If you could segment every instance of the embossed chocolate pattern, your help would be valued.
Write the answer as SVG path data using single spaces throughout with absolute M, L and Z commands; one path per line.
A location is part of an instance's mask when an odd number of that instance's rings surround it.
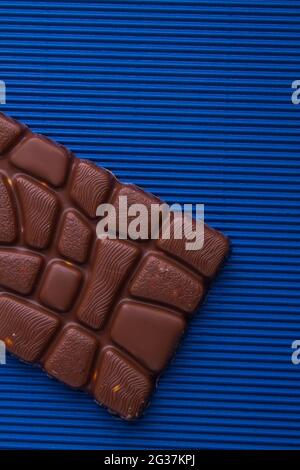
M 9 351 L 28 363 L 38 363 L 52 376 L 72 387 L 86 390 L 101 404 L 122 417 L 132 419 L 140 416 L 148 403 L 157 380 L 175 352 L 187 325 L 187 321 L 202 301 L 211 281 L 216 275 L 228 252 L 228 239 L 206 225 L 203 250 L 186 252 L 184 240 L 133 241 L 96 239 L 96 209 L 100 203 L 113 201 L 118 211 L 118 195 L 126 196 L 130 204 L 143 203 L 149 207 L 157 198 L 132 185 L 121 185 L 111 173 L 88 162 L 79 160 L 63 147 L 42 136 L 35 135 L 29 129 L 0 114 L 0 340 L 4 340 Z

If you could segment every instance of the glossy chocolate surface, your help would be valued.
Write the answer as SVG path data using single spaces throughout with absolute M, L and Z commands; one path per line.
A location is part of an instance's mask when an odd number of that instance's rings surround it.
M 158 199 L 134 186 L 121 184 L 111 173 L 87 161 L 79 160 L 63 147 L 44 137 L 32 133 L 29 129 L 4 115 L 0 115 L 0 338 L 5 342 L 9 351 L 26 362 L 40 364 L 47 373 L 70 386 L 88 391 L 98 402 L 123 418 L 130 419 L 138 417 L 147 405 L 158 378 L 174 354 L 191 316 L 202 302 L 211 281 L 216 275 L 228 253 L 229 239 L 206 225 L 204 245 L 200 251 L 186 251 L 185 240 L 128 241 L 122 240 L 98 240 L 96 234 L 96 210 L 100 203 L 113 202 L 118 210 L 118 195 L 126 195 L 130 204 L 141 202 L 149 206 Z

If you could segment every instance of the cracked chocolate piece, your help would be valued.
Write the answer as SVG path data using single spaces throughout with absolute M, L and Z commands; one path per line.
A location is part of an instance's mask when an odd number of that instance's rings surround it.
M 72 261 L 79 263 L 84 263 L 88 257 L 90 244 L 92 239 L 93 233 L 91 228 L 78 213 L 72 210 L 68 210 L 63 217 L 61 232 L 58 241 L 57 249 L 62 256 Z
M 204 285 L 203 280 L 198 278 L 186 270 L 181 266 L 160 256 L 151 254 L 145 258 L 139 270 L 136 274 L 130 286 L 130 292 L 132 296 L 148 301 L 153 301 L 173 307 L 177 308 L 187 313 L 191 313 L 196 310 L 197 305 L 204 294 Z
M 154 372 L 159 373 L 167 364 L 176 350 L 176 348 L 185 329 L 185 321 L 182 316 L 173 312 L 151 305 L 135 303 L 136 302 L 125 302 L 117 309 L 111 330 L 112 340 L 127 351 L 141 363 Z M 139 341 L 135 340 L 139 337 Z
M 29 129 L 4 115 L 0 116 L 0 336 L 11 353 L 30 363 L 37 363 L 51 376 L 72 387 L 88 391 L 97 402 L 125 419 L 134 419 L 141 415 L 147 405 L 158 378 L 173 356 L 186 329 L 189 319 L 202 302 L 211 282 L 217 274 L 228 253 L 229 241 L 223 234 L 205 225 L 204 244 L 201 250 L 191 251 L 186 250 L 186 239 L 178 240 L 172 231 L 171 239 L 146 240 L 96 239 L 97 207 L 102 203 L 112 203 L 118 213 L 120 209 L 119 196 L 126 197 L 129 205 L 141 203 L 149 208 L 161 200 L 132 185 L 121 184 L 111 173 L 89 162 L 80 160 L 63 147 L 42 136 L 32 133 Z M 148 220 L 149 232 L 152 223 Z

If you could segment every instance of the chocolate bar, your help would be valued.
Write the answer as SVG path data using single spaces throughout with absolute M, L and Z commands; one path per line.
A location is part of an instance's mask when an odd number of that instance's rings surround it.
M 51 376 L 74 388 L 88 391 L 97 402 L 125 419 L 132 419 L 140 416 L 148 403 L 158 378 L 174 354 L 191 317 L 203 301 L 211 282 L 217 274 L 228 253 L 229 241 L 224 235 L 206 225 L 204 229 L 204 244 L 201 250 L 187 251 L 184 239 L 158 237 L 154 240 L 99 239 L 96 234 L 97 208 L 100 204 L 110 202 L 118 209 L 119 195 L 126 195 L 129 205 L 141 202 L 148 206 L 160 200 L 133 185 L 123 185 L 109 172 L 85 160 L 80 160 L 64 147 L 42 136 L 32 133 L 29 128 L 8 117 L 0 115 L 0 338 L 12 354 L 29 363 L 37 363 Z

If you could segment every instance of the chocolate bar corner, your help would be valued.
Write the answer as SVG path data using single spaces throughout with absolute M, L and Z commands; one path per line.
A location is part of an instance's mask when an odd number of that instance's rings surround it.
M 96 235 L 96 210 L 99 205 L 111 201 L 117 206 L 117 196 L 125 194 L 129 204 L 141 203 L 152 205 L 153 196 L 132 185 L 123 185 L 109 172 L 75 156 L 63 146 L 32 132 L 28 128 L 1 114 L 0 123 L 0 337 L 11 353 L 26 362 L 39 365 L 51 376 L 73 388 L 88 391 L 99 404 L 125 419 L 134 419 L 141 415 L 148 403 L 159 377 L 174 355 L 191 317 L 203 302 L 212 281 L 216 276 L 229 252 L 229 240 L 223 234 L 205 225 L 203 248 L 195 251 L 186 250 L 185 241 L 173 238 L 144 241 L 113 239 L 98 239 Z

